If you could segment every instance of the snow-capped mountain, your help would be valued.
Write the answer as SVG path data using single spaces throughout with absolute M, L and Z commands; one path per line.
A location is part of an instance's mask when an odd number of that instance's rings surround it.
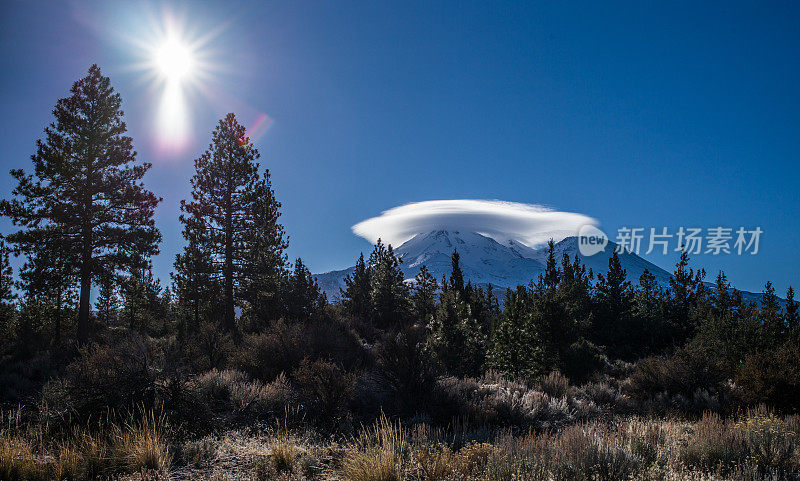
M 414 279 L 423 264 L 439 280 L 450 275 L 451 267 L 451 255 L 454 249 L 458 251 L 464 277 L 475 285 L 488 286 L 500 291 L 536 280 L 544 270 L 547 257 L 547 247 L 532 248 L 513 240 L 502 244 L 487 236 L 472 232 L 448 231 L 440 230 L 414 236 L 394 251 L 402 261 L 401 267 L 407 279 Z M 556 261 L 560 264 L 564 252 L 573 258 L 577 255 L 585 266 L 596 274 L 607 272 L 608 260 L 617 245 L 610 241 L 605 251 L 588 257 L 582 256 L 578 249 L 578 237 L 569 237 L 555 244 Z M 660 284 L 667 287 L 670 277 L 670 273 L 634 254 L 626 252 L 620 255 L 620 261 L 630 281 L 635 284 L 645 269 L 649 270 Z M 350 268 L 316 275 L 318 282 L 330 299 L 338 299 L 339 289 L 344 287 L 344 278 L 354 270 Z

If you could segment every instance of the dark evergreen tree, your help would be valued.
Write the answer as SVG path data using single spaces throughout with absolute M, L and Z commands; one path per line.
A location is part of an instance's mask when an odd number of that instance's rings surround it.
M 401 328 L 410 317 L 410 298 L 408 286 L 404 283 L 404 274 L 400 268 L 401 260 L 395 255 L 391 244 L 387 248 L 379 238 L 369 259 L 371 287 L 370 294 L 373 321 L 376 326 L 384 328 Z
M 132 257 L 150 256 L 156 253 L 160 235 L 153 222 L 153 213 L 160 199 L 144 188 L 141 180 L 150 167 L 150 163 L 138 163 L 123 118 L 120 95 L 114 91 L 108 78 L 102 75 L 98 66 L 92 65 L 87 76 L 73 84 L 70 96 L 59 100 L 54 108 L 55 122 L 45 129 L 45 139 L 37 141 L 37 152 L 32 156 L 34 171 L 30 176 L 22 170 L 13 170 L 12 174 L 18 184 L 13 192 L 16 198 L 2 203 L 0 210 L 23 229 L 8 236 L 8 241 L 15 244 L 17 250 L 29 256 L 50 257 L 41 250 L 54 247 L 48 240 L 55 229 L 60 233 L 60 246 L 66 257 L 66 264 L 76 270 L 80 284 L 77 336 L 80 344 L 88 341 L 91 287 L 98 274 L 111 266 L 124 267 L 130 265 Z
M 183 252 L 177 255 L 174 265 L 175 269 L 171 275 L 173 280 L 175 294 L 177 298 L 177 308 L 180 315 L 179 329 L 181 334 L 198 333 L 202 319 L 215 318 L 214 314 L 220 311 L 219 307 L 222 299 L 219 278 L 214 275 L 216 271 L 211 252 L 205 249 L 207 232 L 202 224 L 191 219 L 184 219 L 185 224 L 183 234 L 187 242 Z
M 286 314 L 285 307 L 280 298 L 280 289 L 288 275 L 287 268 L 287 258 L 284 252 L 288 245 L 283 226 L 279 222 L 281 204 L 275 198 L 270 179 L 270 174 L 267 169 L 256 187 L 255 198 L 252 208 L 252 224 L 249 230 L 249 245 L 246 258 L 243 264 L 243 282 L 242 297 L 246 301 L 250 316 L 258 324 L 262 326 Z M 301 275 L 309 272 L 299 259 L 301 270 L 298 275 L 296 263 L 294 275 L 290 280 L 295 281 Z
M 55 343 L 60 342 L 62 332 L 71 313 L 71 308 L 78 299 L 76 290 L 77 274 L 68 249 L 69 243 L 64 237 L 63 231 L 59 226 L 51 224 L 39 233 L 39 242 L 33 250 L 27 251 L 27 258 L 19 273 L 21 287 L 29 299 L 38 299 L 35 303 L 29 301 L 28 306 L 37 305 L 47 309 L 41 313 L 42 333 L 49 328 L 51 340 Z M 114 267 L 110 267 L 99 272 L 101 276 L 110 274 Z
M 545 271 L 541 279 L 542 286 L 546 289 L 555 289 L 560 281 L 561 275 L 558 269 L 555 256 L 555 244 L 553 239 L 548 240 L 548 254 L 545 267 Z
M 462 376 L 479 376 L 485 364 L 489 330 L 491 322 L 488 318 L 493 309 L 491 295 L 487 297 L 482 289 L 475 288 L 468 282 L 465 286 L 458 252 L 454 251 L 451 257 L 451 274 L 448 288 L 441 293 L 435 313 L 428 323 L 428 348 L 445 369 L 452 374 Z
M 435 314 L 429 324 L 428 348 L 436 360 L 451 374 L 461 376 L 476 376 L 480 374 L 485 363 L 485 359 L 488 339 L 479 322 L 472 314 L 471 306 L 462 299 L 462 294 L 452 288 L 441 294 Z
M 632 315 L 636 322 L 644 331 L 645 335 L 643 339 L 645 343 L 643 355 L 662 352 L 669 346 L 664 340 L 667 335 L 665 321 L 665 304 L 663 290 L 656 281 L 655 276 L 646 268 L 640 276 L 638 286 L 633 297 Z
M 193 201 L 180 203 L 183 214 L 180 219 L 185 225 L 194 224 L 203 234 L 196 239 L 197 246 L 212 262 L 215 277 L 222 285 L 223 308 L 222 327 L 231 333 L 236 331 L 235 306 L 258 305 L 260 309 L 265 298 L 275 305 L 278 301 L 274 294 L 278 286 L 265 281 L 284 268 L 285 259 L 282 253 L 285 243 L 282 229 L 277 222 L 279 204 L 274 199 L 267 172 L 263 177 L 259 173 L 259 151 L 252 146 L 245 129 L 232 113 L 221 120 L 212 134 L 212 141 L 207 150 L 195 160 L 195 173 L 191 180 Z
M 633 306 L 633 292 L 630 282 L 626 280 L 626 272 L 621 266 L 618 255 L 615 249 L 608 261 L 608 271 L 606 275 L 599 274 L 597 288 L 597 304 L 596 331 L 598 335 L 597 341 L 608 349 L 609 353 L 616 358 L 631 360 L 642 353 L 643 337 L 647 327 L 633 322 L 632 310 Z
M 128 324 L 129 328 L 144 333 L 150 332 L 155 333 L 159 332 L 164 326 L 166 310 L 162 299 L 162 288 L 158 279 L 154 278 L 149 264 L 135 268 L 123 282 L 123 291 L 124 295 L 121 316 L 122 320 Z
M 323 309 L 327 303 L 325 295 L 320 289 L 315 279 L 299 257 L 295 263 L 294 269 L 288 281 L 288 285 L 284 296 L 286 305 L 285 312 L 289 319 L 304 321 L 309 320 Z
M 503 307 L 491 336 L 488 364 L 491 368 L 516 378 L 531 379 L 543 373 L 547 364 L 541 341 L 531 320 L 531 294 L 524 286 L 520 286 L 514 291 L 508 289 Z
M 799 333 L 797 328 L 800 328 L 800 316 L 798 313 L 798 304 L 794 297 L 795 294 L 793 289 L 790 285 L 787 291 L 786 296 L 784 316 L 785 316 L 785 323 L 788 330 L 796 339 Z
M 463 273 L 460 266 L 460 256 L 455 248 L 451 256 L 451 272 L 449 282 L 449 289 L 457 291 L 463 295 L 465 287 Z
M 340 294 L 343 306 L 346 312 L 353 318 L 363 321 L 370 318 L 372 312 L 371 289 L 372 282 L 371 277 L 372 270 L 366 263 L 362 252 L 355 266 L 353 273 L 349 274 L 344 281 L 347 288 L 340 290 Z
M 765 343 L 768 345 L 775 345 L 781 341 L 786 331 L 780 305 L 772 283 L 768 281 L 765 286 L 762 296 L 759 314 L 761 321 Z
M 5 346 L 10 340 L 10 336 L 12 329 L 12 323 L 15 312 L 15 308 L 14 304 L 16 297 L 13 287 L 13 271 L 10 262 L 10 252 L 5 243 L 4 237 L 0 234 L 0 343 Z M 3 348 L 0 348 L 1 353 Z
M 572 336 L 577 337 L 584 335 L 593 322 L 592 298 L 592 283 L 577 254 L 571 261 L 568 254 L 564 253 L 562 257 L 562 266 L 557 291 L 557 298 L 563 307 L 565 319 L 564 324 L 564 330 L 572 332 Z
M 427 325 L 435 311 L 436 307 L 436 298 L 439 287 L 437 281 L 430 273 L 424 264 L 415 278 L 415 282 L 412 295 L 412 300 L 415 316 L 423 325 Z
M 705 292 L 702 286 L 702 282 L 705 276 L 705 271 L 701 269 L 695 272 L 689 266 L 689 260 L 688 253 L 683 249 L 675 270 L 669 282 L 670 287 L 669 291 L 670 297 L 668 303 L 670 307 L 668 313 L 669 330 L 670 336 L 669 342 L 674 345 L 681 345 L 694 335 L 697 323 L 696 313 L 695 311 Z
M 115 324 L 118 318 L 120 305 L 119 298 L 117 294 L 118 286 L 118 281 L 112 274 L 108 273 L 99 277 L 99 291 L 95 305 L 98 321 L 106 325 Z

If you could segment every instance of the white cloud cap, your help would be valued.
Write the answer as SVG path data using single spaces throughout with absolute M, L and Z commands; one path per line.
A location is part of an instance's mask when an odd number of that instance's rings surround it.
M 567 237 L 576 235 L 584 225 L 599 225 L 597 220 L 583 214 L 557 211 L 544 206 L 495 200 L 455 199 L 426 201 L 407 204 L 384 211 L 380 216 L 364 220 L 351 228 L 354 233 L 374 243 L 380 238 L 386 243 L 397 247 L 417 234 L 439 230 L 477 232 L 505 245 L 510 239 L 531 247 L 537 247 L 552 238 L 557 242 Z

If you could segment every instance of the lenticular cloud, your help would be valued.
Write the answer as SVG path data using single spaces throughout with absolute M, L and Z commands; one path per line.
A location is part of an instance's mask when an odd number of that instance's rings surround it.
M 374 243 L 380 238 L 386 243 L 398 246 L 417 234 L 440 230 L 477 232 L 504 244 L 511 240 L 519 242 L 530 247 L 536 247 L 552 239 L 559 241 L 567 237 L 576 235 L 582 226 L 599 224 L 596 220 L 583 214 L 557 211 L 544 206 L 493 200 L 480 200 L 463 199 L 459 200 L 439 200 L 411 203 L 385 211 L 379 216 L 362 221 L 351 228 L 354 233 Z

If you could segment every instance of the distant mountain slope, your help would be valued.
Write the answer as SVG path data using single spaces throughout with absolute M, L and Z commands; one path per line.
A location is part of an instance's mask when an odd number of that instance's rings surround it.
M 534 249 L 512 240 L 502 244 L 480 233 L 439 230 L 417 235 L 394 250 L 403 263 L 401 267 L 407 279 L 413 279 L 423 264 L 439 280 L 450 275 L 451 268 L 451 255 L 454 249 L 458 250 L 465 279 L 476 285 L 489 286 L 500 292 L 537 279 L 544 270 L 547 257 L 547 246 Z M 604 251 L 588 257 L 579 254 L 578 237 L 569 237 L 555 244 L 556 261 L 560 264 L 563 254 L 568 254 L 571 259 L 577 255 L 583 264 L 595 274 L 604 273 L 608 270 L 608 261 L 617 245 L 610 241 Z M 626 270 L 628 280 L 635 285 L 646 268 L 661 286 L 668 287 L 671 273 L 633 253 L 626 252 L 619 255 L 621 265 Z M 339 289 L 345 287 L 344 278 L 353 272 L 353 266 L 347 269 L 316 274 L 317 281 L 331 300 L 339 299 Z M 746 300 L 760 300 L 760 294 L 744 293 Z

